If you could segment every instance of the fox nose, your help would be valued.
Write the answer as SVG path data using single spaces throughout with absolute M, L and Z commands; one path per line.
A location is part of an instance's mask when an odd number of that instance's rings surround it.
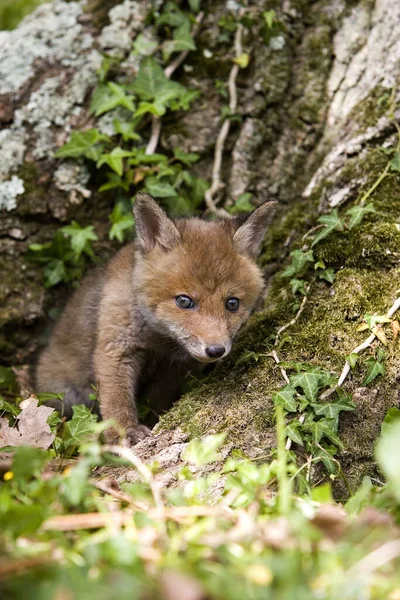
M 211 358 L 215 358 L 215 359 L 219 358 L 223 356 L 225 352 L 225 347 L 220 345 L 214 345 L 206 347 L 205 351 L 207 355 Z

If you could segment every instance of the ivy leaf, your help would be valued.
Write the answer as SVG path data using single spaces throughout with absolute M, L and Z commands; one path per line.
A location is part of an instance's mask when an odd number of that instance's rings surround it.
M 54 259 L 49 261 L 44 270 L 44 284 L 46 288 L 52 287 L 56 285 L 61 282 L 67 282 L 68 280 L 67 270 L 63 261 L 59 259 Z
M 290 253 L 292 257 L 292 262 L 285 270 L 282 274 L 283 277 L 290 277 L 294 275 L 302 272 L 308 264 L 314 262 L 314 258 L 312 250 L 308 250 L 306 253 L 300 250 L 295 250 Z
M 394 171 L 400 172 L 400 153 L 398 152 L 397 151 L 393 159 L 391 160 L 390 165 L 391 170 Z
M 94 431 L 97 420 L 96 415 L 92 414 L 88 408 L 84 405 L 76 405 L 72 407 L 73 409 L 73 418 L 66 422 L 63 433 L 63 450 L 69 454 L 72 454 L 75 449 Z
M 355 407 L 351 400 L 348 400 L 347 398 L 343 398 L 336 401 L 324 403 L 318 403 L 311 404 L 314 411 L 317 416 L 323 416 L 327 418 L 337 419 L 341 411 L 354 411 Z
M 83 156 L 92 160 L 98 160 L 98 157 L 101 153 L 103 146 L 98 143 L 102 141 L 109 142 L 110 138 L 102 134 L 96 129 L 91 129 L 83 132 L 77 131 L 72 132 L 70 140 L 55 153 L 56 158 L 77 158 Z
M 122 243 L 125 237 L 125 232 L 132 231 L 134 224 L 134 218 L 132 213 L 124 213 L 122 203 L 117 203 L 109 217 L 112 224 L 110 229 L 109 236 L 110 240 L 116 239 Z
M 335 277 L 335 272 L 333 268 L 327 268 L 327 269 L 316 272 L 319 279 L 323 279 L 332 284 L 334 283 Z
M 247 53 L 243 53 L 233 59 L 233 62 L 236 64 L 242 69 L 246 68 L 248 66 L 250 59 L 249 54 Z
M 364 317 L 364 321 L 366 322 L 368 326 L 371 330 L 378 324 L 388 323 L 392 320 L 391 319 L 385 315 L 374 315 L 366 314 Z
M 371 357 L 365 361 L 367 368 L 367 373 L 365 378 L 363 382 L 363 385 L 367 386 L 373 381 L 380 375 L 385 375 L 385 369 L 384 365 L 380 362 Z
M 312 453 L 314 458 L 319 458 L 324 465 L 328 472 L 332 474 L 336 474 L 338 469 L 336 464 L 332 457 L 336 454 L 337 450 L 334 446 L 326 446 L 323 448 L 316 446 Z
M 133 54 L 140 56 L 149 56 L 154 53 L 158 46 L 158 42 L 155 40 L 148 37 L 143 33 L 140 33 L 136 38 L 133 44 Z
M 166 110 L 165 104 L 161 102 L 149 102 L 143 101 L 139 103 L 138 108 L 135 113 L 135 118 L 147 113 L 152 114 L 156 116 L 162 116 L 165 114 Z M 169 98 L 164 96 L 164 100 L 168 100 Z M 174 97 L 173 95 L 169 97 Z
M 290 376 L 290 382 L 291 386 L 295 388 L 299 387 L 302 389 L 308 400 L 315 400 L 317 396 L 320 385 L 320 374 L 313 372 L 301 372 Z
M 322 437 L 326 437 L 338 447 L 338 448 L 343 449 L 343 443 L 333 430 L 332 426 L 327 420 L 323 419 L 324 420 L 304 422 L 303 429 L 310 432 L 312 436 L 314 442 L 320 443 Z
M 134 123 L 131 121 L 124 121 L 119 119 L 115 119 L 113 123 L 114 127 L 116 133 L 121 135 L 124 141 L 129 141 L 131 140 L 140 141 L 141 137 L 138 133 L 134 131 Z
M 290 281 L 290 284 L 292 289 L 292 293 L 295 294 L 299 292 L 304 295 L 306 295 L 306 291 L 305 287 L 306 281 L 304 280 L 300 280 L 295 278 Z
M 325 225 L 324 229 L 318 232 L 311 245 L 312 248 L 323 239 L 330 235 L 334 231 L 343 231 L 344 227 L 343 223 L 339 216 L 337 209 L 334 209 L 330 214 L 324 215 L 319 218 L 318 222 Z
M 358 354 L 352 353 L 346 356 L 346 361 L 348 362 L 351 369 L 354 369 L 359 358 Z
M 93 95 L 90 110 L 97 116 L 99 116 L 114 109 L 119 106 L 121 106 L 134 113 L 135 109 L 133 96 L 127 95 L 124 87 L 118 84 L 110 82 L 105 85 L 100 85 L 95 91 Z
M 296 391 L 294 388 L 287 385 L 280 390 L 272 394 L 272 399 L 275 405 L 282 406 L 286 411 L 291 412 L 296 412 L 298 401 L 294 397 Z
M 370 203 L 365 206 L 356 205 L 352 207 L 346 211 L 346 215 L 350 215 L 350 220 L 348 226 L 350 230 L 361 222 L 365 215 L 369 213 L 375 213 L 376 211 L 372 203 Z
M 109 166 L 121 177 L 123 173 L 123 158 L 130 157 L 134 155 L 132 152 L 124 150 L 119 147 L 117 147 L 112 150 L 112 152 L 107 154 L 102 154 L 97 163 L 97 168 L 100 168 L 103 164 L 107 164 Z
M 303 439 L 299 430 L 300 425 L 299 421 L 295 420 L 291 420 L 286 426 L 285 429 L 285 436 L 292 440 L 295 444 L 296 443 L 300 445 L 303 445 Z
M 90 256 L 93 256 L 93 250 L 91 246 L 91 241 L 94 241 L 98 239 L 93 226 L 81 227 L 75 220 L 70 225 L 63 227 L 62 230 L 71 240 L 71 246 L 77 258 L 84 252 Z
M 182 150 L 179 148 L 174 148 L 173 150 L 174 156 L 177 160 L 184 164 L 188 166 L 190 166 L 198 161 L 200 157 L 200 155 L 196 153 L 187 153 Z
M 163 57 L 164 61 L 168 61 L 172 53 L 177 52 L 195 50 L 196 48 L 190 29 L 190 21 L 187 19 L 185 19 L 180 26 L 176 27 L 173 32 L 173 40 L 168 40 L 163 43 L 162 47 L 163 53 Z
M 178 96 L 186 89 L 179 84 L 168 79 L 160 65 L 152 57 L 146 57 L 141 63 L 139 72 L 133 83 L 130 87 L 135 94 L 141 99 L 147 101 L 157 100 L 159 104 L 166 104 L 172 98 Z
M 156 198 L 160 198 L 173 197 L 178 195 L 176 191 L 172 185 L 165 181 L 159 180 L 155 177 L 148 177 L 145 182 L 146 189 L 150 194 Z

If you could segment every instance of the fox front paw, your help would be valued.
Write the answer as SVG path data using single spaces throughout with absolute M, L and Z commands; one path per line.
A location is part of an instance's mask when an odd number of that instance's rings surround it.
M 124 446 L 131 447 L 135 445 L 139 442 L 147 437 L 151 434 L 151 430 L 144 425 L 140 424 L 139 425 L 132 427 L 127 428 L 126 432 L 126 436 L 124 438 L 122 442 Z

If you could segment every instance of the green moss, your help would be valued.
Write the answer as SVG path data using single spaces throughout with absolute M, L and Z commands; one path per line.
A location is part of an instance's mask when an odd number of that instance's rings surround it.
M 359 133 L 364 132 L 368 127 L 376 125 L 379 119 L 387 113 L 390 106 L 391 94 L 391 90 L 380 85 L 378 85 L 369 93 L 367 97 L 355 105 L 351 111 L 348 119 L 354 121 L 360 125 Z

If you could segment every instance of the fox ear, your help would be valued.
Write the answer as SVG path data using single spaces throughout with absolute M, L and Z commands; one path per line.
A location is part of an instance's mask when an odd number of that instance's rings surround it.
M 148 253 L 157 243 L 166 250 L 171 248 L 178 243 L 180 239 L 180 235 L 173 222 L 159 206 L 150 195 L 141 192 L 137 194 L 133 210 L 135 219 L 137 239 L 142 250 Z
M 237 251 L 242 254 L 246 254 L 253 258 L 257 257 L 259 253 L 261 244 L 265 233 L 269 226 L 274 216 L 277 204 L 279 204 L 274 201 L 263 203 L 248 216 L 245 221 L 239 221 L 239 225 L 233 236 L 234 245 Z

